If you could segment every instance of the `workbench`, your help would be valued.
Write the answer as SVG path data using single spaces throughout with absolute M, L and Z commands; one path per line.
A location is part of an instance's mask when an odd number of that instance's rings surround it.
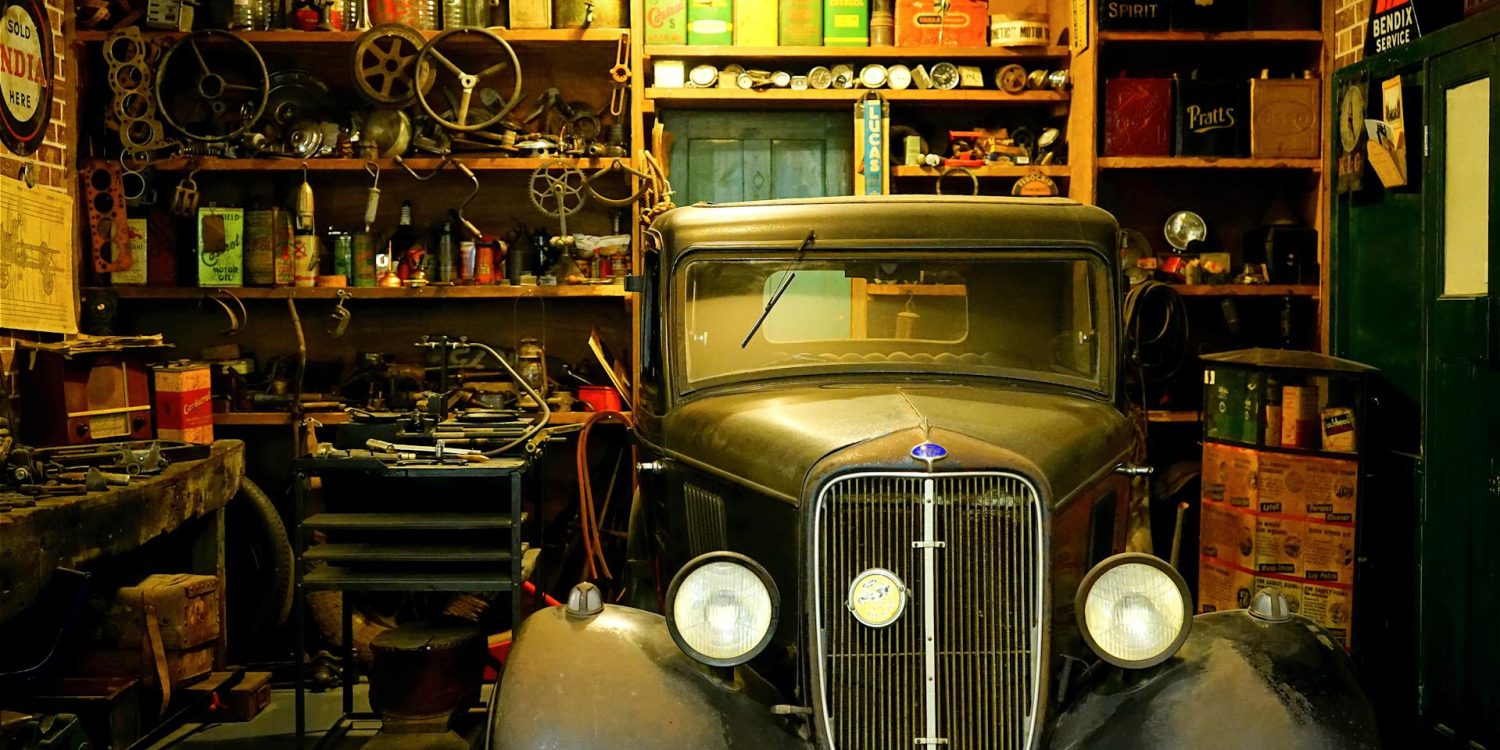
M 35 603 L 59 567 L 87 569 L 93 563 L 131 551 L 170 532 L 183 531 L 192 547 L 192 572 L 220 578 L 220 623 L 225 622 L 224 569 L 224 508 L 239 488 L 244 469 L 244 444 L 236 440 L 215 441 L 206 459 L 171 464 L 160 475 L 136 477 L 129 485 L 81 495 L 40 498 L 35 506 L 0 513 L 0 622 L 6 621 Z M 222 627 L 216 655 L 222 660 L 225 635 Z

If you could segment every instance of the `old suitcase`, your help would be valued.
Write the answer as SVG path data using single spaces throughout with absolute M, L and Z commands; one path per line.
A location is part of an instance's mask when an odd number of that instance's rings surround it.
M 1098 19 L 1100 29 L 1108 31 L 1119 30 L 1167 30 L 1170 24 L 1170 0 L 1100 0 L 1099 6 Z
M 1320 81 L 1311 78 L 1291 79 L 1271 79 L 1264 77 L 1250 80 L 1251 144 L 1250 155 L 1257 158 L 1317 158 L 1320 154 L 1321 133 L 1320 126 Z
M 1190 79 L 1178 81 L 1175 108 L 1176 135 L 1175 153 L 1180 156 L 1238 157 L 1247 155 L 1249 143 L 1248 88 L 1245 81 L 1203 80 Z
M 1171 154 L 1172 136 L 1172 80 L 1165 78 L 1116 78 L 1106 81 L 1104 156 L 1167 156 Z

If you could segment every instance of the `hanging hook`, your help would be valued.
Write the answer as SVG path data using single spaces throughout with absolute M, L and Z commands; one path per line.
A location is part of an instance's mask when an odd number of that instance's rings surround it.
M 352 318 L 352 312 L 344 306 L 346 301 L 352 298 L 352 294 L 344 289 L 338 289 L 336 293 L 337 304 L 330 316 L 332 321 L 327 331 L 331 336 L 337 338 L 343 336 Z
M 202 299 L 213 301 L 220 306 L 228 318 L 229 326 L 219 334 L 229 336 L 236 335 L 242 331 L 248 319 L 248 312 L 242 300 L 228 290 L 220 288 L 204 295 Z M 235 303 L 233 308 L 217 295 L 222 295 Z

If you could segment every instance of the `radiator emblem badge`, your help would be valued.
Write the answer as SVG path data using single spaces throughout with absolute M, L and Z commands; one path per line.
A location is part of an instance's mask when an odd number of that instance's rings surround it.
M 925 441 L 918 444 L 911 449 L 910 454 L 914 459 L 927 463 L 930 468 L 933 463 L 947 457 L 948 453 L 947 449 L 940 445 L 929 441 Z
M 849 588 L 846 606 L 859 622 L 871 628 L 883 628 L 895 622 L 903 613 L 906 605 L 907 591 L 901 579 L 892 571 L 881 568 L 870 568 L 856 576 Z

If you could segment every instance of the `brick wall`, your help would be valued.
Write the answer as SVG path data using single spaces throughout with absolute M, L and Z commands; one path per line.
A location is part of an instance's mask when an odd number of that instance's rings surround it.
M 1366 26 L 1371 5 L 1370 0 L 1329 0 L 1335 4 L 1334 26 L 1335 32 L 1335 68 L 1340 68 L 1362 60 L 1365 41 Z
M 75 96 L 71 66 L 65 24 L 73 24 L 73 0 L 46 0 L 45 4 L 52 28 L 54 55 L 54 89 L 50 126 L 41 146 L 26 159 L 15 156 L 0 143 L 0 174 L 15 178 L 23 162 L 34 160 L 39 167 L 38 184 L 72 193 L 74 187 L 67 167 L 71 163 L 69 141 L 69 119 Z

